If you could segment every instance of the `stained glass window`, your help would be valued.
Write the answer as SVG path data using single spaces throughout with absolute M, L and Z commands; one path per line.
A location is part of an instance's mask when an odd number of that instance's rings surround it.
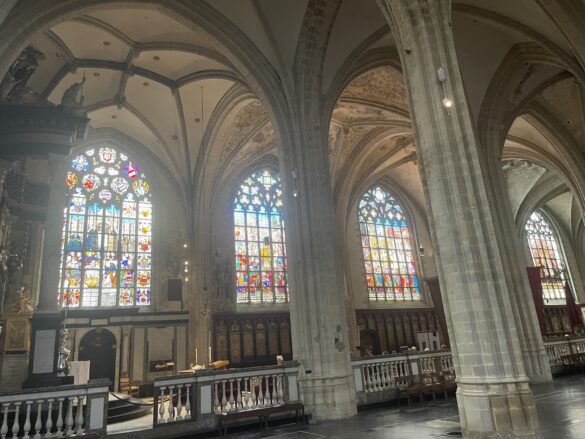
M 279 174 L 267 169 L 252 174 L 243 181 L 237 194 L 234 205 L 234 222 L 236 289 L 237 303 L 257 304 L 262 303 L 283 303 L 288 301 L 287 262 L 285 250 L 285 240 L 283 214 L 282 189 Z
M 150 305 L 151 298 L 152 248 L 152 207 L 149 183 L 137 164 L 124 154 L 108 147 L 88 150 L 74 157 L 64 179 L 69 193 L 69 202 L 64 211 L 62 242 L 62 252 L 59 288 L 59 299 L 63 307 L 77 308 L 84 307 L 121 307 Z
M 565 277 L 560 249 L 554 232 L 547 220 L 539 212 L 533 212 L 526 224 L 525 228 L 532 257 L 535 266 L 541 268 L 541 280 L 543 292 L 543 298 L 549 300 L 564 299 L 565 295 L 564 291 Z
M 374 186 L 365 193 L 360 201 L 358 208 L 358 219 L 360 231 L 367 287 L 370 301 L 407 301 L 420 300 L 419 282 L 413 252 L 411 236 L 406 215 L 396 199 L 378 186 Z

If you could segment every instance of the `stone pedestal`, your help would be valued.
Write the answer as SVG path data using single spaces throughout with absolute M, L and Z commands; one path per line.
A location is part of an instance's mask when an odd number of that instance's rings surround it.
M 484 166 L 470 113 L 456 56 L 451 26 L 451 2 L 447 0 L 377 0 L 387 17 L 399 52 L 409 95 L 420 172 L 424 188 L 443 300 L 458 382 L 457 398 L 464 437 L 473 438 L 520 437 L 539 438 L 535 406 L 525 370 L 513 307 L 516 301 L 511 297 L 514 287 L 507 271 L 505 251 L 497 235 L 503 233 L 494 210 L 494 187 Z

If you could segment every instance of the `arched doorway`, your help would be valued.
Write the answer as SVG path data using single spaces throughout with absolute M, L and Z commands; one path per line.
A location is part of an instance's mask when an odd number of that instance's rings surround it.
M 91 331 L 84 336 L 80 342 L 78 359 L 81 361 L 90 361 L 90 379 L 107 378 L 111 381 L 113 387 L 115 376 L 116 344 L 115 336 L 110 331 L 99 328 Z

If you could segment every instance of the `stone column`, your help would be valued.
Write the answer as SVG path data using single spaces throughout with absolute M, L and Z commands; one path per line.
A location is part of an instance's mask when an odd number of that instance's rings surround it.
M 66 195 L 64 181 L 66 169 L 66 157 L 62 155 L 49 154 L 50 182 L 50 188 L 46 220 L 44 229 L 42 267 L 38 305 L 33 315 L 31 333 L 31 348 L 29 362 L 29 376 L 23 387 L 41 387 L 61 384 L 57 376 L 57 363 L 59 334 L 62 322 L 58 296 L 59 268 L 60 263 L 63 220 L 63 211 L 66 205 Z
M 353 416 L 356 412 L 355 391 L 350 359 L 350 351 L 344 295 L 341 279 L 341 263 L 336 239 L 333 195 L 330 182 L 327 149 L 323 140 L 317 132 L 315 136 L 304 136 L 302 144 L 290 144 L 293 157 L 281 157 L 281 176 L 285 184 L 285 218 L 290 294 L 291 331 L 294 359 L 302 363 L 299 387 L 307 411 L 314 414 L 317 419 L 341 419 Z M 300 125 L 299 131 L 313 131 L 316 127 Z
M 377 0 L 388 20 L 400 54 L 409 95 L 419 166 L 425 192 L 442 294 L 458 381 L 457 396 L 462 429 L 465 437 L 481 438 L 502 437 L 539 437 L 534 399 L 525 372 L 512 306 L 501 246 L 496 236 L 499 232 L 490 201 L 493 188 L 487 181 L 485 170 L 480 161 L 479 147 L 467 102 L 455 50 L 451 25 L 451 2 L 447 0 Z M 445 108 L 443 98 L 451 99 L 452 108 Z M 444 75 L 437 75 L 440 67 Z
M 348 418 L 356 414 L 355 388 L 350 359 L 350 350 L 341 271 L 341 264 L 336 231 L 336 223 L 327 144 L 329 119 L 322 112 L 321 72 L 331 29 L 341 0 L 308 1 L 295 57 L 294 76 L 294 90 L 278 112 L 277 123 L 280 145 L 280 172 L 284 188 L 284 206 L 290 294 L 291 335 L 294 359 L 300 362 L 299 390 L 307 411 L 320 420 Z
M 531 382 L 548 382 L 552 380 L 548 356 L 545 350 L 531 291 L 526 273 L 526 265 L 523 248 L 514 221 L 510 202 L 500 161 L 493 158 L 487 157 L 492 162 L 486 166 L 493 189 L 487 193 L 491 196 L 490 203 L 494 208 L 493 212 L 497 233 L 496 237 L 500 245 L 502 258 L 509 291 L 514 319 L 518 333 L 521 350 L 526 373 Z

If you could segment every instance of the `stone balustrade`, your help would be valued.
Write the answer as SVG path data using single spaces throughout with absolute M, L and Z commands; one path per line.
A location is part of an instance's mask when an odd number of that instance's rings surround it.
M 214 427 L 217 414 L 281 405 L 291 401 L 297 401 L 299 397 L 297 380 L 298 376 L 298 362 L 287 362 L 283 365 L 219 371 L 199 371 L 193 374 L 159 378 L 154 383 L 155 405 L 153 415 L 153 423 L 155 427 L 164 425 L 190 422 L 195 424 L 194 428 L 198 431 Z
M 298 382 L 299 364 L 293 361 L 282 365 L 218 371 L 202 370 L 192 374 L 158 378 L 154 383 L 154 396 L 153 427 L 173 426 L 174 431 L 196 432 L 209 431 L 216 428 L 218 414 L 275 406 L 299 400 Z M 99 381 L 83 386 L 67 386 L 0 393 L 0 439 L 11 437 L 36 438 L 58 436 L 80 436 L 90 434 L 105 437 L 108 390 L 108 383 Z M 397 399 L 397 383 L 400 377 L 444 371 L 453 371 L 453 361 L 450 350 L 437 352 L 401 353 L 352 361 L 357 403 L 361 405 Z M 561 370 L 565 364 L 568 354 L 585 353 L 585 338 L 564 339 L 544 342 L 553 372 Z
M 567 337 L 563 339 L 552 341 L 547 341 L 544 343 L 547 353 L 552 372 L 554 373 L 560 369 L 562 369 L 568 355 L 579 353 L 585 353 L 585 338 L 571 338 Z
M 453 363 L 450 351 L 440 351 L 441 352 L 405 353 L 388 355 L 365 359 L 361 359 L 352 361 L 356 391 L 356 399 L 359 405 L 370 404 L 397 398 L 396 379 L 421 373 L 429 373 L 453 370 Z
M 21 437 L 27 439 L 31 437 L 38 438 L 63 436 L 67 437 L 88 435 L 106 437 L 106 420 L 109 389 L 107 380 L 98 380 L 86 385 L 64 386 L 31 390 L 13 391 L 0 394 L 0 439 Z
M 445 371 L 453 371 L 453 361 L 450 351 L 439 352 L 403 353 L 356 360 L 352 361 L 356 391 L 356 398 L 358 405 L 362 405 L 395 399 L 397 398 L 396 378 L 405 376 Z M 548 341 L 544 343 L 553 373 L 563 370 L 569 354 L 585 353 L 585 338 L 565 338 L 560 340 Z

